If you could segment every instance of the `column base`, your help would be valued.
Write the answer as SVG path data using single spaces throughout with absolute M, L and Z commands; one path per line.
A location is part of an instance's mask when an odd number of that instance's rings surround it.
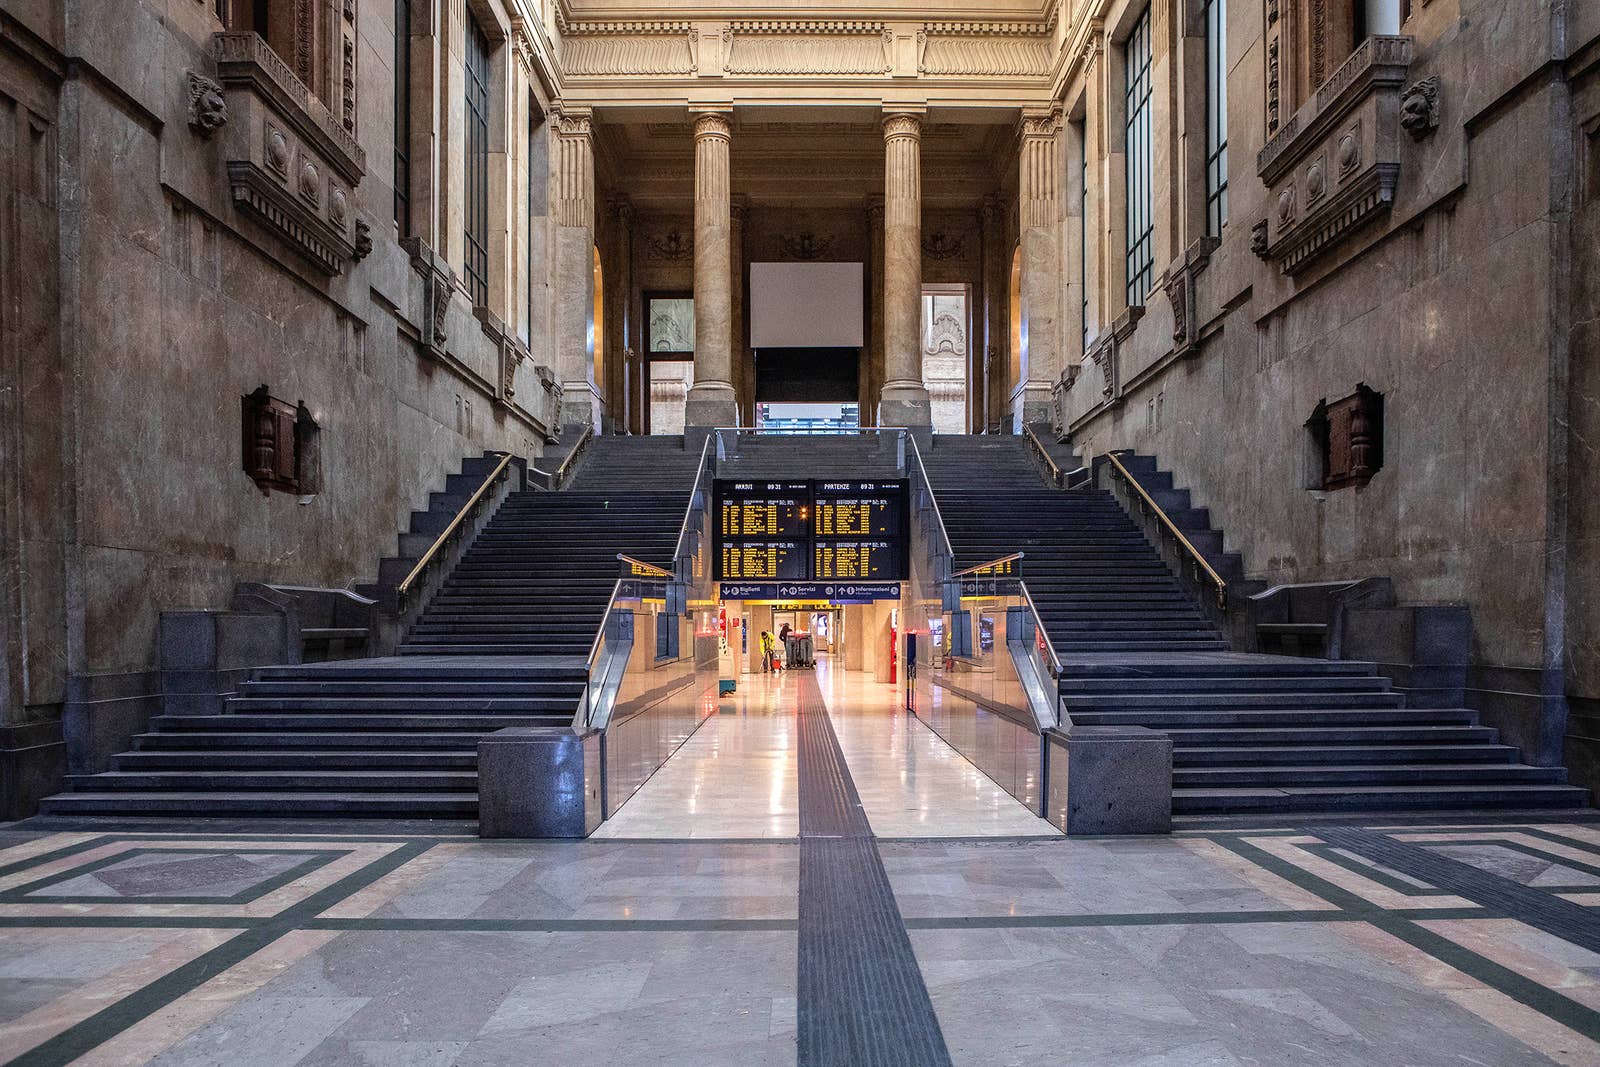
M 1011 399 L 1010 433 L 1019 434 L 1028 423 L 1052 424 L 1054 416 L 1052 392 L 1048 382 L 1027 381 L 1013 393 Z
M 878 425 L 886 427 L 902 427 L 913 430 L 931 432 L 931 404 L 928 390 L 920 384 L 888 384 L 883 387 L 879 399 Z
M 686 398 L 685 425 L 701 430 L 737 426 L 739 422 L 737 398 L 731 384 L 723 382 L 695 383 L 690 389 Z

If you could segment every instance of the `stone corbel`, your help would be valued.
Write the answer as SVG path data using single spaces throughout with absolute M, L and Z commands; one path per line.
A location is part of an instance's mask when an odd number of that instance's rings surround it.
M 187 72 L 187 81 L 189 100 L 188 124 L 200 137 L 209 139 L 213 133 L 228 122 L 227 108 L 222 85 L 210 78 L 191 70 Z
M 423 280 L 423 301 L 421 321 L 419 325 L 419 343 L 424 353 L 434 359 L 443 359 L 446 353 L 447 337 L 446 327 L 448 311 L 454 288 L 454 275 L 447 262 L 419 238 L 409 238 L 400 242 L 408 254 L 413 268 Z
M 511 407 L 515 396 L 515 373 L 529 354 L 526 348 L 507 328 L 506 324 L 487 308 L 480 306 L 474 308 L 474 315 L 478 320 L 483 332 L 494 345 L 497 351 L 498 362 L 497 391 L 494 402 L 502 406 Z
M 1180 261 L 1169 270 L 1164 286 L 1173 315 L 1172 337 L 1175 355 L 1181 358 L 1194 354 L 1198 349 L 1200 321 L 1196 297 L 1196 278 L 1208 265 L 1210 257 L 1220 245 L 1219 238 L 1206 236 L 1191 244 Z
M 1438 128 L 1440 121 L 1440 105 L 1439 98 L 1441 82 L 1437 74 L 1408 85 L 1401 93 L 1401 125 L 1414 140 L 1422 140 Z
M 1102 402 L 1113 406 L 1122 402 L 1122 385 L 1120 365 L 1120 347 L 1132 334 L 1139 320 L 1143 317 L 1145 309 L 1142 305 L 1128 307 L 1097 340 L 1088 352 L 1100 375 Z

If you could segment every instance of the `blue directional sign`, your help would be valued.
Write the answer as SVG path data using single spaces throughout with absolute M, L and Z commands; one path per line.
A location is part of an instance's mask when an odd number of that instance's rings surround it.
M 855 583 L 823 582 L 789 582 L 755 583 L 723 581 L 719 586 L 722 600 L 748 600 L 759 601 L 778 600 L 831 601 L 835 603 L 867 603 L 878 600 L 899 600 L 901 595 L 901 582 Z

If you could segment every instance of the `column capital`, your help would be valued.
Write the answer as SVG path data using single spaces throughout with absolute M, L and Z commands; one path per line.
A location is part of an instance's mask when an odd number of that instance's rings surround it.
M 922 121 L 924 112 L 898 108 L 886 108 L 882 120 L 882 127 L 886 142 L 901 140 L 915 140 L 920 141 Z
M 607 199 L 607 207 L 614 217 L 625 227 L 629 227 L 635 219 L 636 211 L 630 197 L 622 193 L 610 193 Z
M 1023 109 L 1018 129 L 1020 137 L 1024 140 L 1054 138 L 1062 127 L 1064 120 L 1064 110 L 1059 106 Z
M 694 136 L 697 141 L 707 138 L 719 138 L 725 141 L 731 140 L 731 108 L 690 108 L 689 114 L 693 121 Z
M 555 120 L 558 133 L 563 136 L 588 138 L 592 137 L 593 112 L 590 107 L 582 105 L 566 105 L 557 103 L 552 110 L 552 115 Z
M 865 214 L 870 227 L 874 229 L 881 228 L 884 219 L 885 205 L 883 196 L 874 195 L 867 198 L 865 205 Z
M 730 196 L 729 205 L 730 220 L 735 225 L 742 226 L 746 220 L 749 206 L 747 198 L 742 195 Z

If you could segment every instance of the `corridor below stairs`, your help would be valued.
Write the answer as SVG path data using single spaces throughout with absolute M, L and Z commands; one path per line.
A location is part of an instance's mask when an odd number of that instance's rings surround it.
M 811 680 L 811 672 L 742 675 L 737 693 L 721 700 L 718 709 L 664 766 L 593 835 L 596 839 L 791 839 L 799 836 L 798 741 L 794 707 L 798 688 Z M 840 669 L 831 656 L 821 656 L 814 676 L 872 833 L 880 838 L 1059 837 L 1058 830 L 1026 809 L 922 723 L 898 708 L 899 687 L 873 681 L 868 673 Z

